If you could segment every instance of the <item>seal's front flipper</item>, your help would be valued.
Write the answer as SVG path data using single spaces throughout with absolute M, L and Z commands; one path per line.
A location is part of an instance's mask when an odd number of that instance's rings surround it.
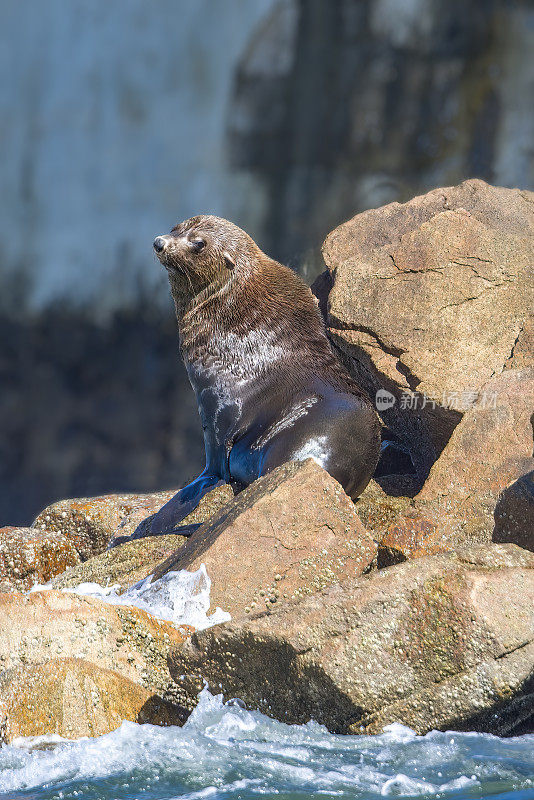
M 132 537 L 134 539 L 149 535 L 162 535 L 172 533 L 180 534 L 189 535 L 193 532 L 190 525 L 179 527 L 180 523 L 195 510 L 203 496 L 216 487 L 225 484 L 218 476 L 201 475 L 190 484 L 182 489 L 153 516 L 143 521 L 137 528 Z

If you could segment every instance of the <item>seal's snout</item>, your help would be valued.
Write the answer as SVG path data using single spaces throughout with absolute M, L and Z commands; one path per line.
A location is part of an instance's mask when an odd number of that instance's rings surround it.
M 162 236 L 157 236 L 159 237 L 156 237 L 153 243 L 154 251 L 155 249 L 156 253 L 162 253 L 165 248 L 167 244 L 167 242 L 166 238 Z

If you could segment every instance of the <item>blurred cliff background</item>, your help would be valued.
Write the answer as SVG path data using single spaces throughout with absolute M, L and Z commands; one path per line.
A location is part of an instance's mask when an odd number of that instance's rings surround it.
M 228 217 L 249 231 L 268 253 L 299 270 L 309 282 L 321 270 L 320 245 L 327 232 L 356 212 L 475 176 L 503 186 L 534 188 L 534 2 L 527 0 L 155 0 L 0 0 L 0 118 L 2 212 L 0 223 L 0 525 L 29 523 L 45 504 L 62 497 L 178 486 L 202 469 L 202 443 L 195 402 L 179 358 L 177 336 L 165 275 L 151 254 L 152 239 L 181 219 L 203 211 Z

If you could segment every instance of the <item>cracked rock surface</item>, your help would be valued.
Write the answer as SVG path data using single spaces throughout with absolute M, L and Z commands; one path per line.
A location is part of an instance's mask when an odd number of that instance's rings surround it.
M 387 424 L 418 439 L 416 454 L 419 468 L 425 475 L 467 407 L 472 407 L 491 379 L 505 370 L 534 363 L 533 315 L 534 301 L 534 193 L 496 187 L 473 179 L 454 187 L 437 189 L 403 204 L 396 203 L 361 213 L 329 234 L 322 249 L 328 272 L 317 285 L 326 309 L 328 327 L 333 340 L 372 396 L 381 387 L 396 395 L 397 405 L 385 413 Z M 427 397 L 427 404 L 418 414 L 403 414 L 399 401 L 403 391 Z M 323 296 L 329 287 L 328 300 Z

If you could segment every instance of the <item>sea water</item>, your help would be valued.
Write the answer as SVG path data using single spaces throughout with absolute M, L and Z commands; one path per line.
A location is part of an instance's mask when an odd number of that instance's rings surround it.
M 503 739 L 486 734 L 439 732 L 418 736 L 403 726 L 391 725 L 379 736 L 335 736 L 314 722 L 292 726 L 269 719 L 257 711 L 246 710 L 234 702 L 223 704 L 221 696 L 213 696 L 204 688 L 195 711 L 183 727 L 160 727 L 125 722 L 116 731 L 95 739 L 85 739 L 69 742 L 53 737 L 49 740 L 21 740 L 0 749 L 0 798 L 35 800 L 147 800 L 213 798 L 274 798 L 284 800 L 313 796 L 339 798 L 495 798 L 519 800 L 534 798 L 534 735 Z
M 55 736 L 20 739 L 0 748 L 0 800 L 172 800 L 272 798 L 286 800 L 311 797 L 372 799 L 384 797 L 449 799 L 496 798 L 503 800 L 534 800 L 534 734 L 505 739 L 486 734 L 433 731 L 422 737 L 402 725 L 391 725 L 377 736 L 344 736 L 332 734 L 313 720 L 303 725 L 288 725 L 271 719 L 254 710 L 246 710 L 238 700 L 225 702 L 205 689 L 200 694 L 198 706 L 183 727 L 161 727 L 125 722 L 115 731 L 104 736 L 70 741 Z M 107 602 L 136 604 L 164 619 L 205 627 L 228 618 L 222 610 L 208 617 L 210 581 L 203 567 L 195 573 L 175 573 L 157 582 L 143 581 L 121 596 L 115 587 L 79 586 L 77 592 L 104 597 Z

